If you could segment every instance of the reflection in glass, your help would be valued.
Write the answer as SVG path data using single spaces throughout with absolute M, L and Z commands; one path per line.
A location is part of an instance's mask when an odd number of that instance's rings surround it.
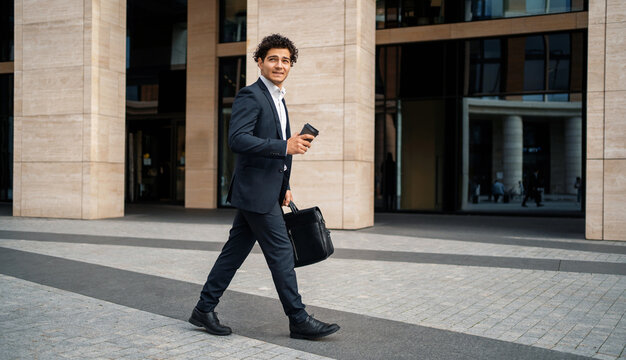
M 500 212 L 513 211 L 538 211 L 577 212 L 582 210 L 578 190 L 575 186 L 577 178 L 582 178 L 582 105 L 581 101 L 554 103 L 542 101 L 534 102 L 530 108 L 527 101 L 513 100 L 487 100 L 467 97 L 464 101 L 464 126 L 468 134 L 464 141 L 464 161 L 468 170 L 464 178 L 464 188 L 463 209 L 474 211 Z M 503 186 L 503 193 L 497 191 L 498 186 Z
M 472 12 L 474 20 L 496 18 L 503 16 L 503 2 L 496 0 L 477 0 L 472 2 Z
M 471 94 L 486 94 L 499 93 L 501 90 L 502 64 L 502 45 L 500 39 L 488 39 L 484 40 L 474 40 L 470 41 L 470 65 L 469 90 Z
M 531 212 L 580 214 L 584 193 L 578 198 L 577 178 L 584 182 L 582 167 L 582 132 L 584 60 L 584 33 L 575 31 L 537 35 L 444 41 L 376 47 L 375 180 L 375 208 L 379 211 L 416 211 Z
M 238 42 L 246 40 L 246 22 L 247 0 L 220 0 L 220 42 L 224 43 L 231 42 Z
M 457 22 L 463 21 L 464 16 L 463 9 L 463 3 L 459 0 L 376 0 L 376 25 L 377 29 L 405 27 Z
M 467 169 L 463 176 L 462 208 L 469 211 L 488 212 L 581 212 L 584 196 L 582 184 L 584 177 L 582 173 L 582 80 L 585 74 L 583 67 L 583 39 L 578 32 L 562 33 L 503 38 L 501 44 L 507 48 L 501 51 L 509 55 L 502 63 L 504 76 L 503 92 L 491 92 L 496 97 L 489 97 L 489 89 L 477 89 L 475 75 L 468 77 L 468 94 L 476 96 L 463 99 L 463 168 Z M 478 69 L 492 51 L 487 51 L 486 39 L 465 41 L 469 48 L 469 70 Z
M 548 72 L 549 80 L 549 89 L 558 90 L 565 90 L 569 89 L 570 56 L 570 38 L 569 34 L 550 34 L 548 37 L 550 63 Z
M 186 1 L 182 0 L 168 2 L 162 6 L 155 6 L 151 3 L 137 0 L 128 0 L 127 57 L 126 106 L 128 115 L 147 116 L 168 113 L 185 113 L 187 36 L 187 8 Z
M 376 28 L 379 29 L 384 29 L 385 27 L 385 0 L 376 0 Z
M 567 32 L 542 35 L 520 36 L 496 39 L 479 39 L 466 41 L 467 51 L 469 61 L 466 94 L 474 96 L 519 96 L 528 101 L 560 101 L 567 100 L 567 93 L 578 93 L 582 91 L 583 70 L 583 35 L 579 32 Z M 510 54 L 520 54 L 514 57 Z M 503 54 L 508 54 L 505 59 Z
M 184 199 L 185 153 L 185 129 L 184 120 L 160 119 L 130 121 L 127 126 L 127 181 L 126 196 L 129 201 L 164 201 L 176 203 L 181 203 Z
M 544 40 L 543 36 L 530 36 L 526 38 L 525 58 L 524 69 L 524 91 L 540 90 L 545 89 L 545 53 Z
M 9 0 L 0 2 L 0 62 L 13 61 L 14 59 L 14 0 Z
M 446 175 L 451 169 L 451 163 L 447 158 L 453 151 L 450 137 L 445 136 L 445 131 L 454 121 L 456 105 L 453 94 L 458 93 L 457 70 L 447 66 L 455 66 L 457 57 L 460 53 L 458 42 L 435 42 L 379 47 L 377 51 L 376 99 L 375 190 L 375 206 L 377 210 L 388 211 L 440 211 L 452 202 L 454 192 L 446 191 L 453 179 Z
M 473 21 L 500 18 L 505 18 L 538 15 L 557 13 L 581 11 L 585 10 L 585 0 L 466 0 L 466 6 L 465 21 Z
M 219 206 L 226 206 L 230 205 L 226 201 L 236 161 L 236 156 L 230 149 L 228 145 L 228 133 L 233 101 L 238 91 L 246 85 L 245 71 L 245 56 L 236 57 L 220 58 L 219 65 L 219 96 L 218 100 L 219 108 L 219 129 L 220 133 L 219 144 L 219 173 L 218 196 Z
M 180 203 L 184 200 L 185 142 L 186 76 L 187 36 L 187 0 L 181 0 L 153 2 L 127 0 L 128 15 L 126 66 L 126 114 L 127 124 L 126 197 L 128 201 L 162 201 Z
M 13 102 L 14 98 L 13 93 L 14 89 L 13 74 L 0 74 L 0 201 L 12 201 L 13 167 Z

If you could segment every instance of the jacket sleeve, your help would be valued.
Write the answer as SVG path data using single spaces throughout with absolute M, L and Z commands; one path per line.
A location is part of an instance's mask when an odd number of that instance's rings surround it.
M 259 103 L 253 92 L 247 88 L 243 88 L 238 93 L 233 104 L 232 113 L 229 128 L 229 146 L 233 152 L 241 154 L 252 155 L 273 158 L 284 158 L 286 155 L 287 141 L 278 139 L 261 138 L 254 135 L 254 130 L 261 114 L 261 108 Z

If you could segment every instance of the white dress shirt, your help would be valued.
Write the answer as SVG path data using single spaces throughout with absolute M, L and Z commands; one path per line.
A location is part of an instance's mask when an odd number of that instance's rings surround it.
M 274 84 L 269 80 L 262 75 L 260 75 L 260 78 L 268 89 L 272 97 L 277 112 L 279 116 L 279 120 L 281 125 L 282 139 L 284 140 L 288 140 L 286 132 L 287 119 L 286 110 L 283 101 L 286 91 L 285 87 L 280 88 Z M 284 152 L 287 154 L 287 144 Z M 285 168 L 286 171 L 286 165 Z

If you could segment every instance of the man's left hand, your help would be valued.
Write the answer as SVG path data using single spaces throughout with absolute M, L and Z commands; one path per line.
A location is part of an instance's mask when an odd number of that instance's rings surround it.
M 292 194 L 290 190 L 287 190 L 285 194 L 285 197 L 283 201 L 283 206 L 289 206 L 289 203 L 294 200 L 293 199 Z

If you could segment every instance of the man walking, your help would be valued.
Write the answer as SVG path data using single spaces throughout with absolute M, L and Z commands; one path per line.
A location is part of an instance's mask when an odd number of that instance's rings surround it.
M 230 235 L 211 271 L 203 288 L 198 302 L 189 320 L 194 325 L 205 328 L 209 333 L 216 335 L 228 335 L 232 332 L 229 327 L 221 325 L 214 310 L 221 296 L 257 240 L 258 241 L 271 272 L 274 283 L 285 313 L 289 319 L 290 337 L 304 339 L 315 339 L 329 335 L 339 330 L 339 325 L 323 323 L 307 314 L 298 291 L 294 264 L 293 251 L 284 222 L 280 205 L 287 206 L 292 199 L 289 183 L 292 155 L 305 153 L 311 145 L 312 135 L 295 134 L 289 138 L 290 129 L 287 110 L 284 100 L 285 89 L 283 83 L 298 55 L 297 49 L 288 38 L 276 34 L 264 37 L 253 56 L 261 72 L 260 79 L 253 84 L 240 90 L 233 103 L 229 132 L 229 145 L 233 152 L 239 154 L 227 200 L 237 209 Z
M 525 188 L 526 192 L 525 196 L 522 202 L 522 207 L 527 207 L 526 203 L 529 198 L 534 199 L 537 207 L 545 206 L 541 202 L 541 195 L 538 189 L 541 184 L 539 177 L 539 170 L 535 169 L 533 173 L 528 176 L 527 181 L 524 188 Z

